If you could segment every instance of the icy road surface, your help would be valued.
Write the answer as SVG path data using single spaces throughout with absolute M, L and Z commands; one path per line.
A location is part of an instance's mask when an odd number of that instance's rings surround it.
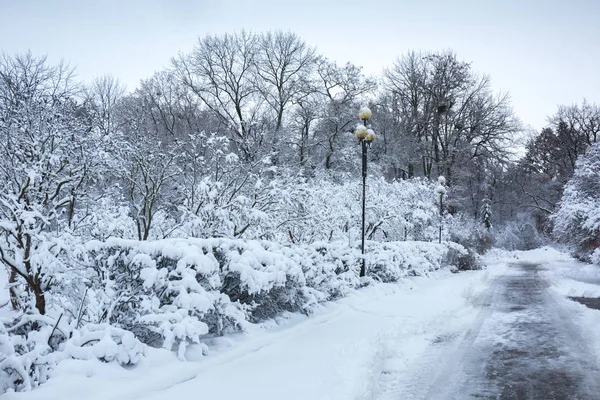
M 258 326 L 248 332 L 223 338 L 210 344 L 211 354 L 202 357 L 192 347 L 187 354 L 188 361 L 182 362 L 166 350 L 149 349 L 146 360 L 131 369 L 94 361 L 67 360 L 59 364 L 51 380 L 32 392 L 5 394 L 2 400 L 158 400 L 185 399 L 256 400 L 309 400 L 512 399 L 600 399 L 598 359 L 600 352 L 600 312 L 569 300 L 568 296 L 600 297 L 600 272 L 598 268 L 577 263 L 565 254 L 546 248 L 528 252 L 496 252 L 486 257 L 487 270 L 453 274 L 442 271 L 428 277 L 408 278 L 397 284 L 378 284 L 355 292 L 346 298 L 327 304 L 313 316 L 290 315 Z
M 474 325 L 462 340 L 455 352 L 448 355 L 450 360 L 428 391 L 425 398 L 430 399 L 536 399 L 542 400 L 563 399 L 600 399 L 600 376 L 592 349 L 587 346 L 580 333 L 580 329 L 572 320 L 568 310 L 560 304 L 565 302 L 549 291 L 550 283 L 539 274 L 545 270 L 544 265 L 525 262 L 510 264 L 508 272 L 494 281 L 489 294 L 487 307 L 481 311 Z M 408 393 L 403 398 L 422 398 Z

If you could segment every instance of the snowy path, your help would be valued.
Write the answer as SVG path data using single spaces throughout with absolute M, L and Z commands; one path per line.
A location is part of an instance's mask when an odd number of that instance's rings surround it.
M 489 306 L 482 310 L 471 329 L 445 357 L 447 361 L 437 374 L 437 378 L 424 390 L 427 385 L 419 385 L 416 390 L 397 393 L 399 399 L 513 399 L 600 399 L 600 375 L 593 351 L 582 337 L 578 325 L 572 321 L 569 302 L 549 291 L 550 282 L 539 274 L 546 269 L 542 265 L 529 263 L 513 263 L 505 275 L 497 277 L 490 290 Z M 427 351 L 440 356 L 435 348 Z

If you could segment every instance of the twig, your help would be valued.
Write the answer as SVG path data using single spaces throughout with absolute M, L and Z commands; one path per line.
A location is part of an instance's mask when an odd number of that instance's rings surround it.
M 48 345 L 50 345 L 50 342 L 53 335 L 58 326 L 59 323 L 63 315 L 63 313 L 61 313 L 48 339 Z
M 78 329 L 82 316 L 83 308 L 87 293 L 88 289 L 87 286 L 79 308 L 76 325 L 76 329 Z

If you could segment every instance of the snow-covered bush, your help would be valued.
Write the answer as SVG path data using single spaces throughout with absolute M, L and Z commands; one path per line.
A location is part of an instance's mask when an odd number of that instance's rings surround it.
M 573 246 L 578 257 L 589 261 L 592 252 L 600 246 L 600 141 L 588 148 L 586 153 L 578 158 L 573 176 L 565 186 L 562 198 L 558 209 L 553 218 L 554 226 L 553 233 L 559 240 Z
M 360 178 L 346 173 L 333 174 L 321 173 L 308 179 L 296 171 L 261 163 L 249 166 L 244 165 L 228 151 L 227 141 L 219 140 L 213 135 L 202 135 L 198 140 L 205 140 L 209 149 L 198 146 L 198 158 L 191 165 L 182 165 L 183 177 L 176 198 L 180 201 L 167 208 L 163 207 L 153 212 L 152 227 L 149 232 L 149 239 L 160 239 L 170 237 L 194 237 L 203 238 L 216 237 L 267 240 L 282 243 L 305 244 L 321 241 L 346 240 L 351 232 L 360 228 L 362 187 Z M 435 183 L 422 179 L 387 181 L 381 178 L 370 177 L 367 186 L 366 234 L 368 239 L 386 241 L 411 240 L 435 240 L 439 221 L 438 198 L 434 192 Z M 86 219 L 92 238 L 103 240 L 112 236 L 130 239 L 137 238 L 135 222 L 123 204 L 109 199 L 100 199 L 95 206 L 95 210 Z M 216 165 L 218 173 L 206 173 Z M 221 151 L 211 147 L 224 146 Z
M 95 302 L 100 305 L 96 313 L 99 322 L 106 322 L 133 332 L 146 343 L 171 348 L 176 345 L 183 352 L 187 343 L 192 342 L 199 343 L 201 337 L 209 333 L 218 334 L 235 329 L 244 324 L 245 316 L 243 308 L 230 302 L 226 295 L 220 292 L 221 280 L 219 274 L 219 265 L 210 246 L 203 247 L 184 240 L 170 240 L 151 242 L 141 242 L 129 240 L 111 239 L 105 242 L 91 241 L 87 246 L 88 254 L 83 255 L 93 267 L 89 272 L 89 278 L 94 284 Z
M 261 161 L 254 164 L 244 163 L 231 149 L 231 141 L 226 137 L 212 133 L 200 132 L 186 139 L 188 144 L 184 150 L 184 156 L 179 158 L 181 173 L 177 176 L 181 186 L 178 190 L 181 201 L 177 209 L 179 224 L 169 235 L 158 236 L 154 233 L 152 238 L 173 236 L 178 237 L 237 237 L 258 238 L 272 227 L 268 222 L 267 212 L 272 208 L 276 189 L 283 183 L 278 179 L 265 179 L 272 176 L 269 165 Z
M 372 179 L 368 181 L 367 190 L 366 237 L 371 240 L 389 241 L 412 240 L 431 240 L 437 237 L 437 226 L 439 220 L 437 200 L 434 194 L 435 184 L 426 180 L 414 179 L 388 182 L 383 179 Z M 297 226 L 280 218 L 281 223 L 297 237 L 302 238 L 301 242 L 309 243 L 315 240 L 342 240 L 348 237 L 349 230 L 360 228 L 361 202 L 362 190 L 360 180 L 350 178 L 338 183 L 324 179 L 319 182 L 306 185 L 303 189 L 304 197 L 303 205 L 307 218 L 304 225 Z
M 450 266 L 448 257 L 452 255 L 452 252 L 457 250 L 464 251 L 462 247 L 458 246 L 425 242 L 408 242 L 392 242 L 386 243 L 372 242 L 368 243 L 367 250 L 369 254 L 368 275 L 378 280 L 385 282 L 395 282 L 408 275 L 413 276 L 427 275 L 430 272 L 441 268 L 443 265 Z
M 62 357 L 82 360 L 97 359 L 104 362 L 116 362 L 121 365 L 131 365 L 136 364 L 143 358 L 145 351 L 145 347 L 131 332 L 105 324 L 87 324 L 87 325 L 73 332 L 72 336 L 62 347 Z
M 76 263 L 89 267 L 73 284 L 89 288 L 83 294 L 71 295 L 52 292 L 53 307 L 63 306 L 71 316 L 65 317 L 59 326 L 54 318 L 32 314 L 2 326 L 0 334 L 0 375 L 6 383 L 4 389 L 27 390 L 46 381 L 55 365 L 62 360 L 70 358 L 85 360 L 94 359 L 126 365 L 138 363 L 144 353 L 144 343 L 176 350 L 182 359 L 189 343 L 203 344 L 204 339 L 244 329 L 250 324 L 274 317 L 285 311 L 311 313 L 320 303 L 347 295 L 352 290 L 376 281 L 393 282 L 406 276 L 423 275 L 445 266 L 460 268 L 459 258 L 468 252 L 459 244 L 402 241 L 384 243 L 367 240 L 367 278 L 358 278 L 362 257 L 359 248 L 349 246 L 347 241 L 323 241 L 310 244 L 284 245 L 273 242 L 218 238 L 206 239 L 169 239 L 154 241 L 138 241 L 113 238 L 103 242 L 91 241 L 72 252 L 76 257 Z M 65 291 L 73 291 L 72 286 L 58 286 Z M 81 304 L 83 308 L 80 319 L 77 310 Z
M 477 253 L 482 254 L 489 250 L 492 246 L 494 242 L 494 236 L 484 225 L 465 215 L 459 214 L 447 219 L 448 225 L 448 236 L 450 241 L 457 243 Z
M 88 260 L 94 266 L 89 277 L 94 283 L 95 302 L 100 305 L 95 313 L 97 318 L 133 332 L 145 343 L 170 347 L 198 341 L 206 335 L 219 335 L 244 328 L 246 323 L 261 321 L 275 316 L 283 311 L 309 312 L 320 302 L 337 298 L 364 284 L 357 276 L 362 257 L 358 249 L 348 246 L 347 242 L 320 242 L 304 245 L 283 245 L 266 241 L 250 241 L 214 238 L 210 239 L 170 239 L 148 242 L 111 239 L 106 242 L 90 242 Z M 456 249 L 462 249 L 460 245 L 417 242 L 397 242 L 383 243 L 368 241 L 368 276 L 376 280 L 388 282 L 396 281 L 407 275 L 421 275 L 442 267 Z
M 330 300 L 345 296 L 350 290 L 358 287 L 362 284 L 357 273 L 360 267 L 361 257 L 360 249 L 350 247 L 344 242 L 335 242 L 319 241 L 309 245 L 300 247 L 300 251 L 294 249 L 293 252 L 303 256 L 304 251 L 306 263 L 303 267 L 304 272 L 308 286 L 318 291 L 322 296 L 324 300 Z
M 69 358 L 82 360 L 97 359 L 104 362 L 116 362 L 121 365 L 132 365 L 140 361 L 144 354 L 145 346 L 130 332 L 104 324 L 100 325 L 90 324 L 82 328 L 73 331 L 71 338 L 67 339 L 66 333 L 54 328 L 55 321 L 47 317 L 25 315 L 11 322 L 0 321 L 0 394 L 9 390 L 18 391 L 26 391 L 45 383 L 50 377 L 52 371 L 59 362 Z
M 53 368 L 56 364 L 56 358 L 48 343 L 53 327 L 38 321 L 37 329 L 18 329 L 21 325 L 17 323 L 6 326 L 0 320 L 0 394 L 8 390 L 21 391 L 29 390 L 47 381 Z
M 102 198 L 94 203 L 94 212 L 90 214 L 85 223 L 90 227 L 87 229 L 82 229 L 84 239 L 106 240 L 110 237 L 114 237 L 132 239 L 136 238 L 137 235 L 134 222 L 129 215 L 129 207 L 125 204 L 117 204 L 112 198 Z
M 479 254 L 472 249 L 466 249 L 462 247 L 456 248 L 450 247 L 447 259 L 449 264 L 456 267 L 456 271 L 461 271 L 478 270 L 482 269 L 482 265 Z
M 316 296 L 308 287 L 299 258 L 294 256 L 296 252 L 273 242 L 260 241 L 233 241 L 224 239 L 215 244 L 215 250 L 219 255 L 222 281 L 221 292 L 227 295 L 231 300 L 243 304 L 248 313 L 251 323 L 273 317 L 282 311 L 304 311 L 307 304 L 316 302 Z

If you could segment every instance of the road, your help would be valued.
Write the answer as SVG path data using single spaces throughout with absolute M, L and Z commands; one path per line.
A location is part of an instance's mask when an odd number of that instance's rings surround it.
M 422 398 L 435 400 L 466 399 L 530 399 L 551 400 L 556 399 L 583 400 L 600 399 L 600 374 L 592 353 L 586 346 L 568 313 L 560 304 L 565 300 L 556 298 L 548 290 L 549 284 L 539 273 L 544 267 L 538 264 L 511 264 L 506 274 L 497 277 L 483 303 L 483 308 L 469 332 L 458 337 L 440 338 L 439 343 L 432 344 L 431 353 L 436 355 L 433 359 L 425 356 L 421 368 L 416 368 L 415 385 L 406 392 L 399 394 L 398 399 L 418 399 Z M 423 377 L 432 374 L 432 368 L 440 369 L 433 382 L 426 383 Z M 435 345 L 446 346 L 446 351 L 440 352 Z

